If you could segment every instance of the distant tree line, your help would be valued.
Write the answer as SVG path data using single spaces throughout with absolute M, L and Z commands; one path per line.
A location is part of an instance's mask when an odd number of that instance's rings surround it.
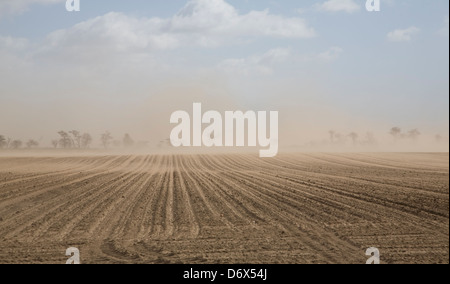
M 421 135 L 421 132 L 417 129 L 413 129 L 405 133 L 403 133 L 401 128 L 397 127 L 392 127 L 389 133 L 389 134 L 393 136 L 393 137 L 396 141 L 402 139 L 410 139 L 416 142 Z
M 64 131 L 58 131 L 59 139 L 52 140 L 51 143 L 54 148 L 58 148 L 68 149 L 72 148 L 85 149 L 89 148 L 91 145 L 93 140 L 92 136 L 88 133 L 81 134 L 79 131 L 73 130 L 68 132 Z
M 25 144 L 25 147 L 30 149 L 32 148 L 36 148 L 39 146 L 39 142 L 35 140 L 31 139 L 25 142 L 25 143 L 21 140 L 16 139 L 8 138 L 2 135 L 0 135 L 0 149 L 19 149 L 23 147 Z
M 368 146 L 373 146 L 378 144 L 378 143 L 375 137 L 372 132 L 368 132 L 364 135 L 361 135 L 356 132 L 352 132 L 347 134 L 342 134 L 337 132 L 333 130 L 329 130 L 329 139 L 331 144 L 340 145 L 346 144 L 346 143 L 349 137 L 352 142 L 353 146 L 361 145 Z
M 377 140 L 373 134 L 374 133 L 369 132 L 364 135 L 360 135 L 359 133 L 355 132 L 351 132 L 347 134 L 342 134 L 337 132 L 333 130 L 328 131 L 329 137 L 329 142 L 334 145 L 345 145 L 348 139 L 352 141 L 353 146 L 361 145 L 364 146 L 373 146 L 378 144 Z M 393 137 L 395 141 L 405 140 L 418 141 L 422 133 L 417 129 L 413 129 L 405 132 L 399 127 L 394 127 L 390 129 L 389 134 Z M 438 143 L 442 142 L 444 139 L 441 135 L 437 134 L 435 137 L 435 141 Z
M 88 133 L 82 133 L 76 130 L 70 131 L 60 131 L 56 133 L 60 136 L 57 139 L 51 140 L 51 146 L 55 149 L 59 148 L 64 149 L 89 149 L 92 145 L 94 141 L 93 137 Z M 122 140 L 115 140 L 109 131 L 104 133 L 99 136 L 100 145 L 106 149 L 112 146 L 117 147 L 132 147 L 135 143 L 129 134 L 125 134 Z M 0 149 L 18 149 L 26 147 L 27 149 L 37 148 L 41 145 L 35 140 L 31 139 L 25 142 L 25 144 L 22 140 L 16 139 L 6 138 L 4 135 L 0 135 Z
M 76 130 L 73 130 L 68 132 L 64 131 L 59 131 L 58 134 L 60 136 L 59 139 L 52 140 L 52 146 L 55 148 L 72 149 L 70 148 L 81 149 L 86 149 L 90 148 L 94 140 L 92 136 L 88 133 L 82 133 Z M 100 142 L 102 147 L 106 149 L 112 146 L 116 147 L 120 147 L 122 146 L 126 147 L 130 147 L 134 145 L 134 141 L 129 134 L 125 134 L 122 141 L 116 140 L 115 141 L 113 137 L 110 132 L 105 132 L 100 135 Z

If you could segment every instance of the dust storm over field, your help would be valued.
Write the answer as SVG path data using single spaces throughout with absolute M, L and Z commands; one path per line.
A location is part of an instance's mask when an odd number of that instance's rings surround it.
M 26 102 L 8 98 L 0 98 L 0 134 L 6 138 L 19 139 L 25 142 L 31 139 L 38 141 L 41 148 L 52 148 L 51 141 L 59 138 L 58 132 L 75 130 L 92 134 L 93 139 L 92 148 L 103 148 L 99 140 L 102 133 L 109 131 L 115 139 L 120 141 L 125 133 L 129 133 L 135 141 L 147 146 L 143 153 L 151 153 L 161 141 L 168 139 L 174 126 L 170 121 L 171 113 L 182 110 L 192 114 L 193 103 L 203 103 L 203 112 L 214 110 L 223 113 L 227 111 L 279 111 L 279 137 L 280 151 L 344 151 L 348 152 L 363 151 L 385 151 L 441 152 L 448 151 L 448 124 L 444 120 L 431 124 L 425 120 L 416 119 L 405 123 L 400 119 L 387 119 L 381 114 L 386 110 L 380 109 L 380 115 L 369 118 L 356 111 L 348 111 L 343 107 L 334 106 L 320 101 L 320 96 L 313 90 L 293 83 L 282 87 L 282 93 L 277 92 L 280 82 L 257 94 L 253 91 L 245 94 L 261 97 L 258 103 L 244 101 L 239 97 L 240 91 L 234 92 L 229 85 L 210 77 L 203 80 L 193 79 L 191 83 L 182 84 L 170 81 L 164 83 L 165 87 L 146 86 L 147 91 L 134 92 L 135 86 L 121 92 L 120 97 L 127 96 L 127 101 L 120 99 L 102 89 L 87 89 L 85 80 L 80 82 L 81 86 L 73 90 L 60 90 L 64 95 L 55 97 L 51 102 L 42 101 Z M 398 139 L 390 134 L 392 127 L 401 127 L 402 138 Z M 416 129 L 421 132 L 416 140 L 408 138 L 408 132 Z M 358 134 L 356 145 L 351 141 L 350 133 Z M 52 90 L 48 95 L 55 96 L 58 91 Z M 329 138 L 332 130 L 337 138 Z M 209 125 L 203 123 L 203 130 Z M 273 95 L 279 98 L 273 101 Z
M 66 263 L 66 249 L 72 247 L 80 250 L 82 263 L 181 263 L 185 264 L 288 263 L 367 263 L 367 248 L 379 249 L 382 263 L 449 263 L 449 1 L 382 1 L 381 11 L 356 0 L 280 1 L 265 0 L 81 1 L 81 9 L 68 9 L 63 0 L 0 0 L 0 263 Z M 182 135 L 171 135 L 178 126 Z M 259 118 L 268 113 L 266 125 Z M 201 104 L 202 112 L 193 111 Z

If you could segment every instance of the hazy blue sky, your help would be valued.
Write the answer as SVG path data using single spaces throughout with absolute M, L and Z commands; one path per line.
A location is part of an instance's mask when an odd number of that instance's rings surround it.
M 60 128 L 86 128 L 94 132 L 106 128 L 119 131 L 127 128 L 156 126 L 146 120 L 146 111 L 154 114 L 158 95 L 179 90 L 167 106 L 167 112 L 185 107 L 177 102 L 184 89 L 208 93 L 205 100 L 233 103 L 241 108 L 274 109 L 285 110 L 285 127 L 299 126 L 288 131 L 308 132 L 306 128 L 320 128 L 304 140 L 313 139 L 329 128 L 363 131 L 397 125 L 406 129 L 418 127 L 430 135 L 441 133 L 448 136 L 449 116 L 449 1 L 445 0 L 381 0 L 381 12 L 368 13 L 365 8 L 365 0 L 277 1 L 255 0 L 173 0 L 169 1 L 129 0 L 81 0 L 81 12 L 68 13 L 65 9 L 65 0 L 0 0 L 0 134 L 22 137 L 41 135 L 46 139 Z M 167 134 L 162 130 L 154 132 L 162 137 Z M 160 120 L 165 123 L 168 119 L 163 112 Z M 146 140 L 145 134 L 134 134 Z

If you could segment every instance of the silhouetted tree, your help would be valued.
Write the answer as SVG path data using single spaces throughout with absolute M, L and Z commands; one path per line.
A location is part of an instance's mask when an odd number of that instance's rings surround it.
M 85 148 L 89 148 L 93 140 L 91 135 L 87 133 L 84 133 L 81 137 L 81 147 L 87 149 Z
M 359 137 L 357 133 L 353 132 L 349 134 L 349 136 L 352 140 L 353 141 L 353 145 L 356 146 L 357 144 L 358 137 Z
M 408 133 L 408 138 L 412 139 L 412 140 L 416 141 L 421 134 L 418 129 L 412 129 L 414 130 L 410 130 Z
M 22 147 L 23 143 L 21 140 L 15 140 L 11 142 L 11 147 L 14 149 L 18 149 Z
M 40 144 L 36 141 L 32 139 L 28 140 L 30 141 L 27 141 L 26 145 L 28 149 L 29 148 L 38 147 L 39 145 Z
M 56 149 L 58 147 L 59 141 L 57 140 L 52 140 L 51 142 L 52 146 Z
M 125 134 L 124 138 L 123 139 L 123 145 L 126 147 L 130 147 L 134 145 L 134 141 L 130 136 L 129 134 Z
M 58 133 L 61 137 L 59 141 L 59 143 L 61 147 L 66 149 L 67 148 L 71 148 L 72 146 L 72 140 L 69 135 L 69 134 L 63 131 L 58 132 Z
M 2 135 L 0 135 L 0 149 L 4 148 L 5 146 L 6 148 L 6 138 Z
M 4 143 L 4 148 L 9 149 L 11 146 L 12 140 L 11 138 L 7 138 Z
M 389 133 L 397 140 L 398 139 L 401 137 L 401 128 L 397 127 L 393 127 L 390 131 Z
M 113 138 L 109 132 L 105 132 L 105 133 L 101 135 L 101 142 L 104 148 L 106 149 L 110 144 L 113 139 Z
M 81 136 L 79 131 L 73 130 L 68 132 L 70 133 L 68 134 L 71 134 L 73 136 L 72 141 L 72 143 L 75 147 L 80 148 L 81 148 Z

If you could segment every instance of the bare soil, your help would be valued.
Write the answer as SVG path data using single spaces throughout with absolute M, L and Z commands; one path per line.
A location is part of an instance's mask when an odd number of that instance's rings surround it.
M 390 153 L 386 154 L 307 154 L 281 155 L 272 159 L 261 159 L 254 155 L 159 155 L 44 157 L 0 157 L 0 263 L 66 263 L 65 249 L 75 246 L 81 251 L 81 263 L 287 263 L 351 263 L 364 264 L 368 257 L 364 254 L 367 248 L 376 247 L 380 250 L 382 263 L 449 263 L 449 154 L 428 154 Z

